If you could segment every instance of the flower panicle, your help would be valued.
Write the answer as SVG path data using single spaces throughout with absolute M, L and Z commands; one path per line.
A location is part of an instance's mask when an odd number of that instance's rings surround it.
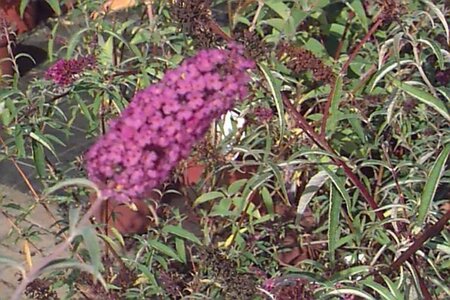
M 152 85 L 137 93 L 120 117 L 110 123 L 109 131 L 90 148 L 86 155 L 86 165 L 89 178 L 100 186 L 103 195 L 121 202 L 143 199 L 152 189 L 164 182 L 178 162 L 189 155 L 194 144 L 204 136 L 213 120 L 232 108 L 235 102 L 246 97 L 248 92 L 247 86 L 250 80 L 247 70 L 254 67 L 254 63 L 243 56 L 243 49 L 237 45 L 232 45 L 227 49 L 218 49 L 202 50 L 193 57 L 185 60 L 178 68 L 167 71 L 161 82 Z
M 88 55 L 86 56 L 82 56 L 78 58 L 74 59 L 60 59 L 45 72 L 45 78 L 52 81 L 56 84 L 60 86 L 68 86 L 72 84 L 78 77 L 82 73 L 87 70 L 92 69 L 96 66 L 96 58 L 92 55 Z

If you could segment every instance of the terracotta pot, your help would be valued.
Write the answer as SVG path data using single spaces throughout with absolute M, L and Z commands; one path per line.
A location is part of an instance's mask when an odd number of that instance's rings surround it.
M 150 217 L 151 213 L 147 205 L 142 201 L 133 201 L 129 204 L 120 203 L 111 199 L 104 202 L 99 210 L 95 215 L 97 223 L 107 224 L 108 228 L 115 227 L 122 235 L 138 234 L 142 234 L 146 232 L 151 223 Z M 91 203 L 95 200 L 95 196 L 90 198 Z
M 200 182 L 205 172 L 206 168 L 206 164 L 190 159 L 192 160 L 188 160 L 186 168 L 183 173 L 183 179 L 182 183 L 183 185 L 188 187 L 193 186 Z
M 36 8 L 36 4 L 34 1 L 30 1 L 26 9 L 25 10 L 23 18 L 21 18 L 19 10 L 20 0 L 4 0 L 0 2 L 0 15 L 2 15 L 14 30 L 19 34 L 28 31 L 32 29 L 36 26 L 38 14 Z

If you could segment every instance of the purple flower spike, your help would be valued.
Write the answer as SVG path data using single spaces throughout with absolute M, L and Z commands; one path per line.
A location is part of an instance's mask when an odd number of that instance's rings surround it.
M 160 82 L 138 92 L 119 118 L 111 122 L 109 131 L 96 142 L 86 153 L 86 164 L 88 177 L 100 187 L 104 196 L 123 202 L 145 198 L 153 189 L 165 181 L 179 161 L 188 157 L 194 144 L 205 135 L 211 122 L 233 107 L 236 101 L 244 99 L 248 92 L 247 87 L 250 80 L 247 70 L 253 68 L 254 64 L 243 56 L 243 49 L 237 45 L 231 45 L 228 49 L 222 50 L 217 49 L 201 50 L 194 57 L 187 59 L 177 69 L 169 70 Z
M 73 83 L 80 74 L 86 70 L 91 69 L 95 67 L 96 63 L 95 57 L 91 55 L 85 56 L 74 59 L 67 60 L 63 59 L 59 60 L 46 71 L 45 78 L 52 81 L 56 84 L 60 86 L 67 86 Z

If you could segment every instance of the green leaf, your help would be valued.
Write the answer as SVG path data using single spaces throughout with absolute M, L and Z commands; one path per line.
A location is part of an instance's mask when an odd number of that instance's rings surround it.
M 286 187 L 286 183 L 284 179 L 284 177 L 281 172 L 279 166 L 271 162 L 267 162 L 267 163 L 272 170 L 272 172 L 275 177 L 279 187 L 280 187 L 283 195 L 286 200 L 288 199 L 288 193 Z
M 89 124 L 93 124 L 94 122 L 94 121 L 88 108 L 84 100 L 82 99 L 81 98 L 79 94 L 75 94 L 75 98 L 82 113 L 86 118 L 89 122 Z
M 263 3 L 272 9 L 274 11 L 281 17 L 285 20 L 286 20 L 289 18 L 290 14 L 290 9 L 283 1 L 277 0 L 267 0 Z
M 441 178 L 446 166 L 446 162 L 450 153 L 450 144 L 447 144 L 442 151 L 434 164 L 430 173 L 427 179 L 421 196 L 421 200 L 419 205 L 418 212 L 417 222 L 419 226 L 422 226 L 430 208 L 430 205 L 433 199 L 435 194 Z
M 391 300 L 395 300 L 398 298 L 394 298 L 387 288 L 386 288 L 379 284 L 371 280 L 370 281 L 366 280 L 368 281 L 363 282 L 364 285 L 374 290 L 378 295 L 379 296 L 381 296 L 380 299 Z
M 355 0 L 350 3 L 349 3 L 346 1 L 345 3 L 355 14 L 358 19 L 359 19 L 360 23 L 364 29 L 365 32 L 368 32 L 368 20 L 365 11 L 364 7 L 361 0 Z
M 444 70 L 445 66 L 445 61 L 442 52 L 441 53 L 440 45 L 436 42 L 432 40 L 427 38 L 422 38 L 424 39 L 418 39 L 418 41 L 423 43 L 427 45 L 431 48 L 437 59 L 438 64 L 440 69 L 443 70 Z
M 280 32 L 282 32 L 284 28 L 286 23 L 287 22 L 280 18 L 274 18 L 266 20 L 265 19 L 264 23 L 274 28 Z
M 163 232 L 173 234 L 179 237 L 186 239 L 199 245 L 201 245 L 201 242 L 198 237 L 194 235 L 194 234 L 179 226 L 169 225 L 165 225 L 162 230 Z
M 57 15 L 61 15 L 61 10 L 59 2 L 59 0 L 46 0 L 46 1 L 52 9 Z
M 345 187 L 345 182 L 343 182 L 341 178 L 337 176 L 334 172 L 327 167 L 325 166 L 321 166 L 322 169 L 327 172 L 327 173 L 334 185 L 337 189 L 346 202 L 347 210 L 348 213 L 350 218 L 352 218 L 351 211 L 351 199 Z
M 181 262 L 183 261 L 180 258 L 173 249 L 162 243 L 156 240 L 149 240 L 148 243 L 151 247 L 160 252 L 168 256 Z
M 366 273 L 370 271 L 370 267 L 368 266 L 363 265 L 361 266 L 357 266 L 348 268 L 341 271 L 337 272 L 334 273 L 329 280 L 331 282 L 336 283 L 340 281 L 348 279 L 348 278 L 356 275 L 362 273 Z
M 270 194 L 269 189 L 268 191 L 267 187 L 263 186 L 261 189 L 261 192 L 260 192 L 265 206 L 269 215 L 273 216 L 275 213 L 274 209 L 274 205 L 272 197 Z
M 25 10 L 29 3 L 29 0 L 21 0 L 20 3 L 19 7 L 19 11 L 21 18 L 23 18 Z
M 47 195 L 51 194 L 60 189 L 69 186 L 82 186 L 90 188 L 97 192 L 97 199 L 100 195 L 100 192 L 96 184 L 89 180 L 84 178 L 72 178 L 74 179 L 69 179 L 62 181 L 58 183 L 46 190 L 44 194 Z
M 111 65 L 113 64 L 114 54 L 113 52 L 114 48 L 114 40 L 113 36 L 110 36 L 105 43 L 99 43 L 102 49 L 100 55 L 99 53 L 99 58 L 103 65 Z
M 81 209 L 81 207 L 78 207 L 74 208 L 70 208 L 69 211 L 69 228 L 70 234 L 75 234 L 76 227 L 78 223 Z
M 114 227 L 111 227 L 110 230 L 113 236 L 118 240 L 122 247 L 125 247 L 125 242 L 123 237 L 119 231 Z
M 438 17 L 442 24 L 446 33 L 446 36 L 447 44 L 450 44 L 450 31 L 449 26 L 447 22 L 447 20 L 444 14 L 433 2 L 426 0 L 421 0 L 425 3 L 431 8 Z M 447 16 L 448 18 L 448 13 Z
M 16 125 L 15 128 L 14 132 L 15 142 L 17 150 L 17 154 L 18 158 L 23 158 L 26 156 L 25 147 L 24 143 L 25 144 L 23 136 L 24 133 L 20 125 Z
M 47 49 L 48 55 L 48 59 L 51 63 L 54 59 L 54 51 L 55 39 L 59 26 L 60 23 L 56 22 L 52 30 L 50 39 L 49 40 Z
M 247 179 L 239 179 L 230 184 L 229 188 L 228 186 L 227 194 L 229 195 L 233 195 L 235 194 L 243 188 L 247 182 Z
M 185 262 L 186 264 L 187 260 L 185 245 L 184 240 L 179 238 L 176 238 L 175 241 L 175 245 L 178 255 L 181 259 L 184 264 Z
M 336 80 L 335 87 L 332 97 L 330 109 L 329 113 L 329 117 L 328 121 L 327 126 L 328 131 L 332 133 L 333 132 L 335 131 L 338 122 L 339 110 L 339 105 L 342 98 L 342 76 L 338 76 Z
M 432 95 L 427 92 L 415 87 L 408 84 L 392 78 L 392 83 L 397 87 L 416 99 L 433 108 L 440 114 L 448 121 L 450 121 L 450 116 L 446 107 L 444 103 L 440 99 L 436 98 Z
M 277 110 L 280 128 L 280 138 L 282 138 L 284 134 L 285 125 L 284 112 L 284 106 L 280 90 L 280 87 L 275 80 L 271 72 L 268 67 L 262 64 L 259 64 L 259 66 L 264 75 L 266 79 L 273 97 L 275 101 L 275 103 Z
M 43 178 L 46 177 L 46 170 L 45 155 L 43 145 L 35 142 L 32 144 L 33 152 L 33 158 L 37 173 L 38 173 L 39 177 Z
M 307 184 L 306 185 L 304 191 L 301 196 L 297 206 L 297 218 L 299 218 L 304 212 L 307 206 L 312 199 L 318 191 L 328 179 L 329 177 L 328 173 L 327 172 L 322 170 L 317 173 L 313 176 L 311 178 Z
M 85 227 L 81 232 L 81 234 L 83 238 L 85 246 L 88 251 L 91 261 L 92 266 L 94 267 L 93 270 L 95 276 L 99 275 L 102 267 L 101 256 L 100 246 L 98 240 L 98 239 L 94 230 L 90 225 L 89 227 Z
M 76 47 L 81 40 L 83 34 L 87 32 L 88 31 L 93 30 L 90 28 L 84 28 L 74 34 L 73 35 L 68 44 L 66 54 L 66 59 L 70 59 L 74 56 L 74 52 Z
M 50 142 L 44 135 L 37 131 L 33 132 L 30 132 L 30 137 L 37 141 L 37 142 L 41 144 L 46 148 L 56 157 L 57 157 L 56 153 L 53 146 Z
M 370 86 L 369 91 L 372 92 L 375 87 L 381 79 L 383 79 L 386 75 L 387 74 L 396 68 L 406 64 L 413 64 L 414 62 L 413 60 L 405 59 L 404 60 L 396 61 L 392 61 L 385 64 L 384 66 L 380 67 L 380 68 L 374 76 L 369 85 Z
M 335 251 L 336 251 L 340 233 L 339 221 L 340 217 L 340 211 L 342 203 L 342 199 L 338 192 L 337 192 L 336 188 L 332 187 L 330 194 L 330 201 L 328 217 L 328 246 L 331 264 L 335 263 Z
M 371 295 L 365 292 L 359 290 L 355 288 L 341 288 L 343 289 L 338 289 L 334 291 L 328 293 L 328 295 L 342 295 L 340 296 L 347 295 L 354 295 L 364 299 L 371 300 L 376 300 Z
M 225 196 L 223 193 L 215 191 L 211 191 L 213 192 L 210 192 L 203 194 L 196 199 L 193 204 L 194 207 L 206 202 L 208 202 L 212 200 L 220 198 L 224 198 Z

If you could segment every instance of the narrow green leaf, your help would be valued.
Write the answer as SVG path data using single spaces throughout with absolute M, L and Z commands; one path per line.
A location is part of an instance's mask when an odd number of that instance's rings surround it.
M 423 0 L 423 2 L 427 4 L 431 9 L 437 15 L 443 26 L 446 33 L 446 36 L 447 44 L 450 44 L 450 31 L 449 26 L 447 22 L 447 19 L 442 11 L 432 2 L 427 0 Z M 448 18 L 448 13 L 447 16 Z
M 267 187 L 263 186 L 261 189 L 261 195 L 265 206 L 269 215 L 273 216 L 275 212 L 274 209 L 274 205 L 272 197 L 270 194 L 269 189 L 268 191 Z
M 279 122 L 280 130 L 280 137 L 283 137 L 285 128 L 284 110 L 284 106 L 283 101 L 280 90 L 280 88 L 276 82 L 271 72 L 268 67 L 262 64 L 259 64 L 259 66 L 264 75 L 266 79 L 273 97 L 275 101 L 275 103 L 277 110 Z
M 358 274 L 365 273 L 369 272 L 371 268 L 369 266 L 361 265 L 362 266 L 357 266 L 348 268 L 334 273 L 329 280 L 331 282 L 336 283 L 343 280 L 347 280 L 350 277 L 356 276 Z
M 336 80 L 334 92 L 332 96 L 332 99 L 329 113 L 329 117 L 327 125 L 327 128 L 329 132 L 334 132 L 336 128 L 338 122 L 339 110 L 339 105 L 342 98 L 342 83 L 343 81 L 342 76 L 338 76 Z
M 362 283 L 366 286 L 374 290 L 380 297 L 379 299 L 390 300 L 395 300 L 398 298 L 394 298 L 387 288 L 383 287 L 383 286 L 371 280 L 369 282 L 368 280 Z
M 125 247 L 125 243 L 124 239 L 122 235 L 115 227 L 111 227 L 110 230 L 114 237 L 118 240 L 122 247 Z
M 443 70 L 444 70 L 445 66 L 445 61 L 443 55 L 441 51 L 440 45 L 436 42 L 428 38 L 424 38 L 422 39 L 418 39 L 418 41 L 423 43 L 427 45 L 431 48 L 437 59 L 438 64 L 440 69 Z
M 81 207 L 77 207 L 75 208 L 70 208 L 69 211 L 69 228 L 70 234 L 74 234 L 78 223 L 81 209 Z
M 93 268 L 94 275 L 96 276 L 101 273 L 100 272 L 102 267 L 101 256 L 100 246 L 95 232 L 93 228 L 89 226 L 89 227 L 84 228 L 81 232 L 81 234 L 83 238 L 85 246 L 88 251 L 91 261 Z
M 286 21 L 289 18 L 290 14 L 290 9 L 283 1 L 277 0 L 268 0 L 264 1 L 264 4 L 271 8 L 274 11 L 281 17 Z
M 364 29 L 365 32 L 368 32 L 368 20 L 365 11 L 364 7 L 361 0 L 355 0 L 350 3 L 346 1 L 345 2 L 346 5 L 354 12 L 356 16 L 359 20 L 361 25 Z
M 168 233 L 173 234 L 179 237 L 186 239 L 199 245 L 201 245 L 201 242 L 197 236 L 196 236 L 192 233 L 181 227 L 172 225 L 167 225 L 163 227 L 162 231 Z
M 68 179 L 60 182 L 51 187 L 45 191 L 45 195 L 47 195 L 51 194 L 60 189 L 69 186 L 80 186 L 87 187 L 92 189 L 97 192 L 97 197 L 99 197 L 100 193 L 100 192 L 97 186 L 91 181 L 87 179 L 83 178 L 75 178 L 71 179 Z
M 381 275 L 389 288 L 390 291 L 393 296 L 391 299 L 395 300 L 396 299 L 404 299 L 404 297 L 400 291 L 399 288 L 401 287 L 396 285 L 389 277 L 385 275 Z
M 274 175 L 278 183 L 278 185 L 281 189 L 283 195 L 286 200 L 288 199 L 288 195 L 286 187 L 286 183 L 282 174 L 279 167 L 275 164 L 271 162 L 267 162 L 267 163 L 272 170 L 272 172 Z
M 285 26 L 286 22 L 286 21 L 281 18 L 272 18 L 266 20 L 262 22 L 272 27 L 277 30 L 277 31 L 282 32 Z
M 16 125 L 15 128 L 14 132 L 15 142 L 17 150 L 17 154 L 18 158 L 24 158 L 26 155 L 25 148 L 25 144 L 23 136 L 24 133 L 20 125 Z
M 29 3 L 29 0 L 22 0 L 20 1 L 19 12 L 21 17 L 23 18 L 25 10 Z
M 427 92 L 415 87 L 408 84 L 392 78 L 392 83 L 397 87 L 416 99 L 433 108 L 445 118 L 450 122 L 450 116 L 446 107 L 443 102 Z
M 227 194 L 229 195 L 233 195 L 235 194 L 242 189 L 245 184 L 247 183 L 247 179 L 239 179 L 230 184 L 229 188 L 228 186 Z
M 225 195 L 223 193 L 215 191 L 211 191 L 213 192 L 210 192 L 203 194 L 196 199 L 193 204 L 194 207 L 203 203 L 208 202 L 212 200 L 220 198 L 224 198 Z
M 168 256 L 181 262 L 183 261 L 178 256 L 174 250 L 166 245 L 158 241 L 155 240 L 152 240 L 148 241 L 148 243 L 151 247 L 160 252 Z
M 44 135 L 37 131 L 33 132 L 30 132 L 30 137 L 37 141 L 37 142 L 41 144 L 46 148 L 56 157 L 57 157 L 55 150 L 53 146 L 48 139 Z
M 422 226 L 430 208 L 430 205 L 433 199 L 440 181 L 440 179 L 444 171 L 446 166 L 446 162 L 450 153 L 450 144 L 447 144 L 442 151 L 434 164 L 428 177 L 421 196 L 421 200 L 419 205 L 418 212 L 417 222 L 419 226 Z
M 330 194 L 330 201 L 328 217 L 328 247 L 330 258 L 332 265 L 335 261 L 335 252 L 337 248 L 337 244 L 339 239 L 340 231 L 339 223 L 340 217 L 340 211 L 342 203 L 342 199 L 335 187 L 332 187 Z
M 73 57 L 75 49 L 78 44 L 81 40 L 83 34 L 86 32 L 91 30 L 91 28 L 84 28 L 72 35 L 72 38 L 71 38 L 67 47 L 66 55 L 66 59 L 69 59 Z
M 56 22 L 52 30 L 50 39 L 49 40 L 47 48 L 48 55 L 48 59 L 51 63 L 54 59 L 54 48 L 56 35 L 58 30 L 59 26 L 60 23 Z
M 175 245 L 178 255 L 184 264 L 185 262 L 186 264 L 187 260 L 185 245 L 184 240 L 179 238 L 176 238 L 175 241 Z
M 106 41 L 106 42 L 102 44 L 98 43 L 101 47 L 101 51 L 99 55 L 99 59 L 103 64 L 107 65 L 111 65 L 113 64 L 114 54 L 113 52 L 114 48 L 114 39 L 111 35 Z
M 52 9 L 57 15 L 61 15 L 61 10 L 59 2 L 61 1 L 58 0 L 46 0 L 46 1 Z
M 94 123 L 94 121 L 90 112 L 86 104 L 82 98 L 78 95 L 80 94 L 75 94 L 75 98 L 82 113 L 85 116 L 89 123 L 90 124 Z
M 371 295 L 365 292 L 359 290 L 355 288 L 342 288 L 328 293 L 328 295 L 342 295 L 340 296 L 347 295 L 354 295 L 364 299 L 371 300 L 376 300 Z
M 406 64 L 413 64 L 414 62 L 413 60 L 405 59 L 403 60 L 398 60 L 400 61 L 395 60 L 388 62 L 378 70 L 376 74 L 374 76 L 369 85 L 370 86 L 369 91 L 372 92 L 375 87 L 378 83 L 381 80 L 390 72 L 398 67 L 402 66 Z
M 345 187 L 345 182 L 343 182 L 341 178 L 337 176 L 334 172 L 327 167 L 325 166 L 321 166 L 322 169 L 327 172 L 327 173 L 334 185 L 337 189 L 346 202 L 347 210 L 349 217 L 352 218 L 351 211 L 351 204 L 352 202 L 350 197 Z
M 35 141 L 32 145 L 33 151 L 33 158 L 37 173 L 38 173 L 39 177 L 43 178 L 46 177 L 46 170 L 45 155 L 43 145 L 36 142 Z
M 322 186 L 328 180 L 329 176 L 326 171 L 321 170 L 313 176 L 311 178 L 305 187 L 303 194 L 301 196 L 297 206 L 297 217 L 301 216 L 304 212 L 308 204 Z

